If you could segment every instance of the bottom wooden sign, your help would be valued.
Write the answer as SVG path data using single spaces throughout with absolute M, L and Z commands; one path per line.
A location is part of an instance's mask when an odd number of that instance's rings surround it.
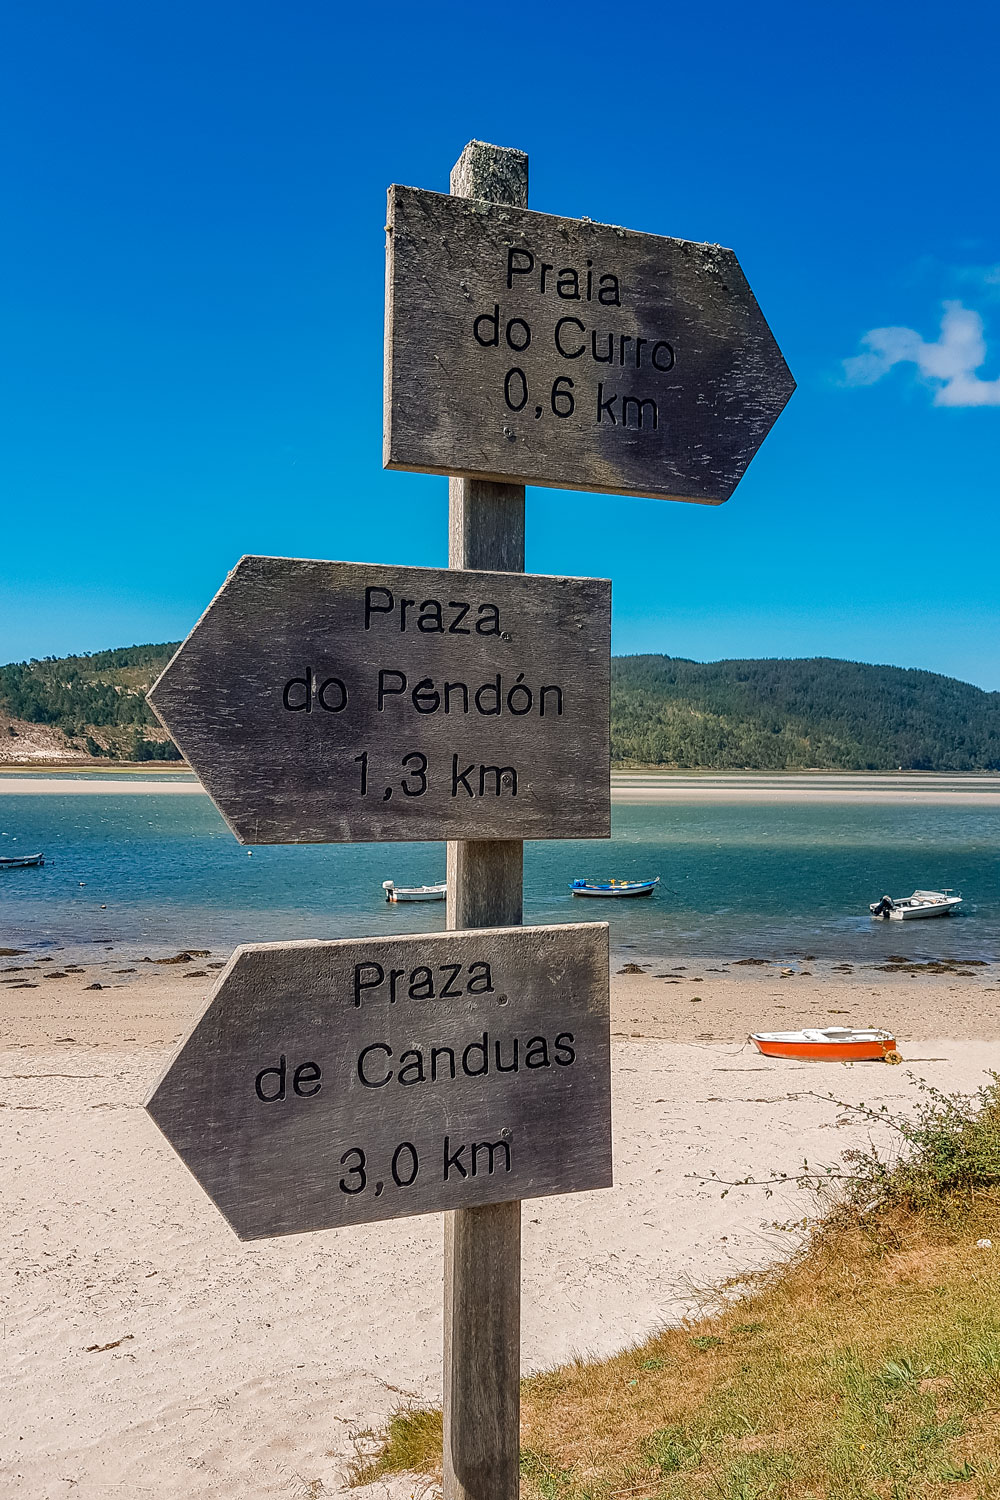
M 610 1095 L 608 926 L 602 923 L 478 930 L 431 935 L 246 946 L 238 949 L 221 975 L 203 1015 L 178 1050 L 145 1107 L 241 1239 L 253 1239 L 530 1197 L 608 1187 L 612 1182 Z

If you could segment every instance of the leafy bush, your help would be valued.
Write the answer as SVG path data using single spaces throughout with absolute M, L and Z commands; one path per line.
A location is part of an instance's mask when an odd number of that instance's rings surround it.
M 722 1184 L 725 1198 L 733 1187 L 762 1186 L 769 1197 L 778 1186 L 790 1184 L 815 1192 L 828 1215 L 827 1227 L 840 1228 L 846 1220 L 856 1222 L 883 1211 L 900 1210 L 927 1218 L 966 1206 L 979 1195 L 1000 1191 L 1000 1074 L 989 1072 L 989 1081 L 972 1094 L 946 1093 L 909 1074 L 921 1097 L 912 1113 L 893 1113 L 885 1103 L 876 1108 L 863 1103 L 849 1103 L 830 1094 L 819 1096 L 873 1127 L 887 1128 L 898 1138 L 897 1148 L 886 1151 L 873 1143 L 845 1150 L 839 1164 L 819 1166 L 804 1160 L 798 1172 L 773 1172 L 766 1178 L 721 1179 L 713 1170 L 705 1180 Z
M 922 1080 L 914 1080 L 922 1096 L 913 1114 L 892 1114 L 885 1105 L 873 1110 L 863 1104 L 850 1107 L 874 1124 L 889 1125 L 903 1143 L 899 1153 L 888 1158 L 871 1145 L 844 1151 L 843 1160 L 851 1169 L 846 1198 L 850 1206 L 868 1213 L 873 1208 L 899 1208 L 923 1214 L 951 1206 L 953 1200 L 966 1201 L 981 1192 L 1000 1188 L 1000 1074 L 990 1073 L 990 1081 L 970 1095 L 959 1093 L 947 1094 Z

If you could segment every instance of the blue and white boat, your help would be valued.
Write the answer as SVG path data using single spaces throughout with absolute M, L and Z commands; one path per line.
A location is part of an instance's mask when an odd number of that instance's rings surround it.
M 650 880 L 642 881 L 613 880 L 605 882 L 596 882 L 580 879 L 573 881 L 570 886 L 572 896 L 610 898 L 648 896 L 652 894 L 659 884 L 659 876 Z

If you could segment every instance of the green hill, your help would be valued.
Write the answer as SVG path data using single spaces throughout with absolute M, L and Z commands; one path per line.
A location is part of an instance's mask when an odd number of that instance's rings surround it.
M 60 731 L 66 742 L 65 750 L 87 756 L 133 761 L 181 759 L 178 751 L 159 725 L 145 701 L 145 693 L 176 649 L 177 643 L 132 646 L 80 656 L 34 660 L 0 667 L 0 711 L 16 723 L 5 726 L 8 740 L 26 739 L 25 726 L 44 725 Z
M 655 655 L 615 658 L 612 667 L 612 755 L 615 762 L 723 769 L 798 769 L 975 771 L 1000 769 L 1000 695 L 931 672 L 826 659 L 752 660 L 703 663 Z
M 700 662 L 655 655 L 614 658 L 612 665 L 612 758 L 618 763 L 714 769 L 799 769 L 977 771 L 1000 770 L 1000 696 L 935 673 L 827 659 Z M 178 753 L 146 705 L 144 694 L 176 648 L 176 642 L 135 646 L 80 656 L 16 663 L 0 668 L 0 714 L 7 716 L 8 749 L 28 725 L 43 725 L 63 736 L 68 752 L 124 760 L 179 759 Z

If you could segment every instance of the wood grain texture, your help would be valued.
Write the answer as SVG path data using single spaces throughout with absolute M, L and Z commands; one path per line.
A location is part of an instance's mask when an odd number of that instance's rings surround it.
M 520 1202 L 510 1202 L 456 1212 L 446 1215 L 445 1245 L 444 1366 L 444 1500 L 515 1500 L 519 1493 L 520 1417 Z
M 525 486 L 457 477 L 449 480 L 449 564 L 454 569 L 495 569 L 500 571 L 523 572 L 525 551 Z
M 520 840 L 497 841 L 453 841 L 448 843 L 447 864 L 447 926 L 453 929 L 516 925 L 522 921 L 523 844 Z
M 244 558 L 150 692 L 150 701 L 237 837 L 246 843 L 601 837 L 610 834 L 609 750 L 610 584 L 600 580 L 249 557 Z
M 519 1488 L 521 1202 L 458 1209 L 445 1216 L 443 1387 L 443 1500 L 516 1500 Z M 525 487 L 466 478 L 449 479 L 449 561 L 452 568 L 484 568 L 524 572 Z M 457 928 L 521 924 L 523 843 L 510 841 L 448 842 L 448 927 Z M 450 176 L 453 194 L 527 207 L 528 159 L 522 153 L 473 141 L 466 147 Z
M 473 568 L 523 572 L 525 551 L 525 493 L 523 484 L 499 483 L 453 476 L 449 482 L 449 563 L 452 568 Z M 525 153 L 473 140 L 466 146 L 451 173 L 451 191 L 453 195 L 526 208 L 528 200 L 528 159 Z
M 728 498 L 794 389 L 794 382 L 732 250 L 529 211 L 525 208 L 395 186 L 389 191 L 384 460 L 388 467 L 715 504 Z
M 198 1021 L 146 1103 L 151 1116 L 241 1238 L 252 1239 L 611 1185 L 608 970 L 608 927 L 601 923 L 322 942 L 238 948 Z

